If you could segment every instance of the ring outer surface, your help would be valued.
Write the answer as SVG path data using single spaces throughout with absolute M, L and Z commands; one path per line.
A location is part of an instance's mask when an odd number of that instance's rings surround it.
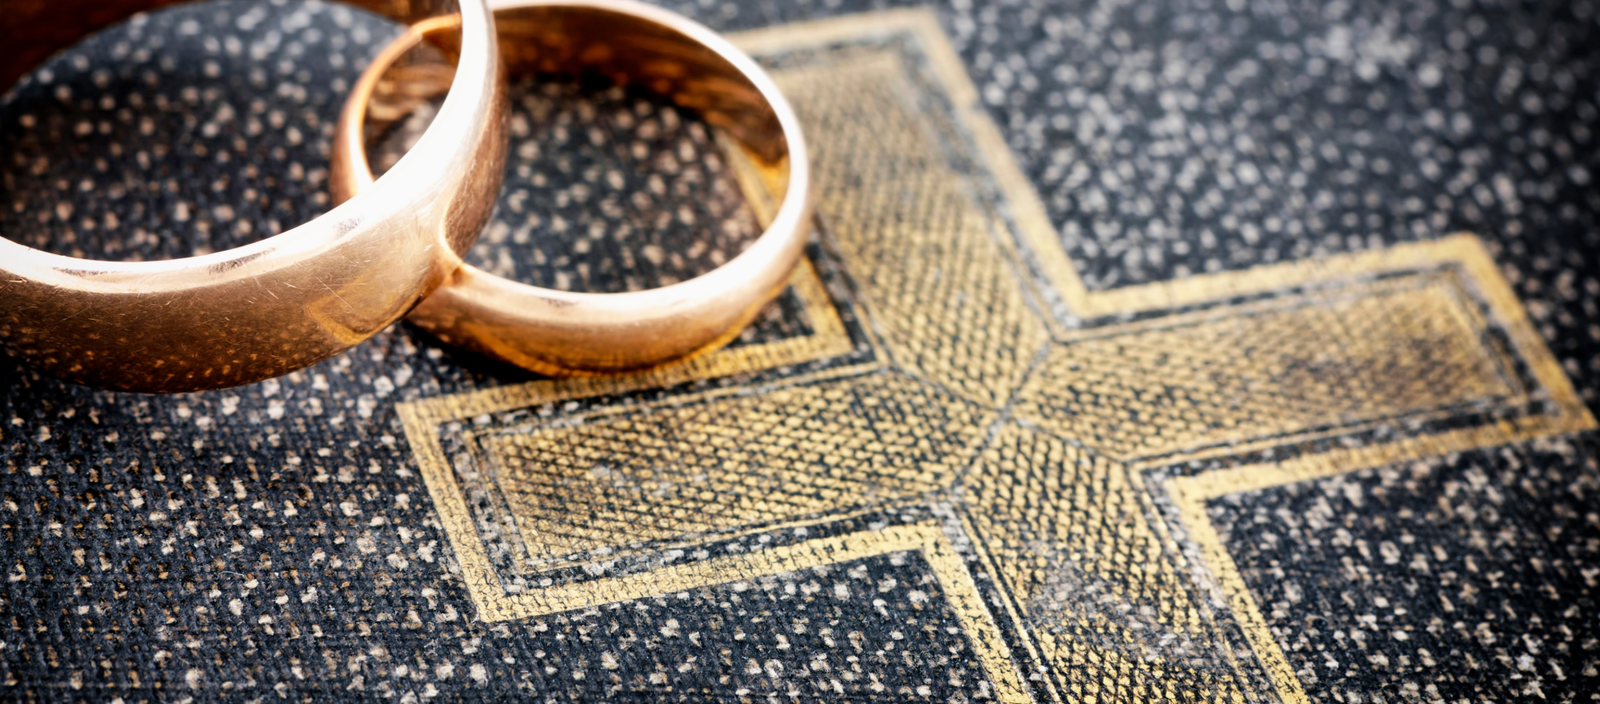
M 436 119 L 414 148 L 366 192 L 305 224 L 250 245 L 196 257 L 154 262 L 121 262 L 79 259 L 41 251 L 0 238 L 0 349 L 45 372 L 89 386 L 133 392 L 172 393 L 224 388 L 268 379 L 321 362 L 361 342 L 404 316 L 453 272 L 489 217 L 503 172 L 505 153 L 505 77 L 491 15 L 482 0 L 461 0 L 454 8 L 440 4 L 431 10 L 460 12 L 460 42 L 454 78 Z M 15 27 L 102 10 L 91 30 L 141 10 L 173 3 L 59 0 L 47 3 L 25 0 L 0 23 Z M 409 23 L 417 20 L 421 1 L 356 2 Z M 41 33 L 58 48 L 72 39 Z
M 731 341 L 785 286 L 806 245 L 811 215 L 811 173 L 798 118 L 766 71 L 714 31 L 675 13 L 631 0 L 490 0 L 501 30 L 502 51 L 515 51 L 514 39 L 507 37 L 507 12 L 523 11 L 613 13 L 627 20 L 649 22 L 725 62 L 765 101 L 786 145 L 787 189 L 764 233 L 747 249 L 717 269 L 689 280 L 656 289 L 621 293 L 584 293 L 547 289 L 511 281 L 463 263 L 439 289 L 411 313 L 409 320 L 448 343 L 546 375 L 568 376 L 635 371 L 711 351 Z M 360 86 L 353 90 L 336 138 L 335 161 L 348 160 L 331 184 L 336 198 L 364 194 L 372 175 L 363 152 L 357 148 L 367 96 Z M 375 62 L 368 72 L 381 73 L 383 67 Z

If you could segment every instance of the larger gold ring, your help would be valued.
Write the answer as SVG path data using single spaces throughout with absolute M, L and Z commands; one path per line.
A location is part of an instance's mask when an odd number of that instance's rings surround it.
M 720 268 L 687 281 L 652 290 L 622 293 L 579 293 L 551 290 L 513 282 L 465 265 L 411 314 L 410 320 L 447 342 L 545 374 L 622 371 L 646 367 L 716 348 L 730 339 L 782 290 L 803 249 L 808 234 L 810 174 L 797 117 L 766 73 L 751 59 L 708 28 L 676 14 L 631 0 L 490 0 L 509 70 L 564 74 L 598 73 L 621 83 L 639 85 L 700 112 L 708 122 L 725 130 L 758 168 L 785 192 L 764 233 L 746 250 Z M 337 133 L 334 159 L 344 177 L 331 183 L 335 198 L 366 192 L 372 177 L 362 145 L 363 116 L 385 66 L 375 62 L 352 92 Z M 419 40 L 414 35 L 400 38 L 390 55 Z
M 140 392 L 180 392 L 219 388 L 263 380 L 320 362 L 362 341 L 404 316 L 458 266 L 490 214 L 506 157 L 504 77 L 491 16 L 483 0 L 367 0 L 357 3 L 409 24 L 459 13 L 456 71 L 436 119 L 412 151 L 368 191 L 307 224 L 245 247 L 192 258 L 134 263 L 83 260 L 48 253 L 0 238 L 0 348 L 49 373 L 87 385 Z M 172 4 L 174 0 L 45 0 L 6 4 L 0 22 L 8 46 L 0 63 L 0 85 L 8 85 L 35 63 L 86 34 L 142 10 Z

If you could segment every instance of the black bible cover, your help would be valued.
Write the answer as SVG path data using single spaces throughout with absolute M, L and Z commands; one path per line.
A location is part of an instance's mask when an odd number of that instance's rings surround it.
M 788 290 L 728 349 L 634 376 L 550 380 L 469 358 L 402 324 L 334 360 L 278 380 L 228 391 L 165 397 L 94 392 L 0 360 L 0 699 L 31 701 L 284 701 L 1593 702 L 1600 687 L 1600 452 L 1592 413 L 1600 383 L 1600 53 L 1594 3 L 1090 2 L 958 0 L 942 5 L 807 0 L 781 3 L 677 2 L 672 7 L 729 34 L 770 70 L 803 118 L 819 183 L 812 243 Z M 229 0 L 166 9 L 91 37 L 18 85 L 0 108 L 4 232 L 17 241 L 80 257 L 161 258 L 232 246 L 302 222 L 325 209 L 326 145 L 346 89 L 397 26 L 337 4 Z M 696 115 L 632 90 L 520 80 L 515 86 L 512 155 L 498 212 L 473 256 L 481 267 L 531 283 L 586 291 L 643 288 L 689 277 L 725 261 L 760 228 L 767 194 Z

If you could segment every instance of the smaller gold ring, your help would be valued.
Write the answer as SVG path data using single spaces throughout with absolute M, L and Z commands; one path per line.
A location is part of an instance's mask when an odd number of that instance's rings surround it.
M 693 279 L 652 290 L 621 293 L 578 293 L 545 289 L 510 281 L 464 264 L 437 291 L 414 310 L 408 319 L 446 342 L 547 375 L 631 371 L 706 352 L 728 342 L 783 289 L 805 245 L 810 217 L 810 173 L 798 119 L 769 76 L 751 59 L 713 31 L 680 15 L 631 0 L 490 0 L 509 71 L 566 74 L 598 73 L 622 84 L 636 84 L 701 113 L 708 122 L 725 130 L 771 182 L 787 185 L 766 230 L 746 250 L 721 267 Z M 335 136 L 333 192 L 335 199 L 349 198 L 365 189 L 373 179 L 363 148 L 363 121 L 385 64 L 375 61 L 352 92 Z M 394 56 L 419 41 L 420 32 L 401 37 L 383 56 Z

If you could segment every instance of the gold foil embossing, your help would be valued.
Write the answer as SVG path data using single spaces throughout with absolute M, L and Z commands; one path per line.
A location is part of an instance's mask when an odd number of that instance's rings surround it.
M 825 286 L 809 263 L 792 282 L 812 334 L 741 346 L 635 376 L 544 381 L 404 404 L 399 411 L 481 619 L 504 620 L 642 598 L 893 552 L 917 553 L 931 565 L 1001 700 L 1142 701 L 1160 698 L 1242 701 L 1270 691 L 1286 702 L 1306 696 L 1204 510 L 1207 500 L 1394 462 L 1595 427 L 1478 238 L 1466 234 L 1376 251 L 1105 291 L 1086 291 L 930 11 L 894 11 L 756 31 L 737 40 L 766 61 L 813 137 L 820 244 L 837 256 L 849 286 Z M 1195 460 L 1242 457 L 1281 447 L 1286 460 L 1219 463 L 1223 469 L 1167 471 Z M 862 330 L 854 339 L 838 311 L 847 304 Z M 890 519 L 913 507 L 929 516 L 907 523 Z M 732 551 L 717 547 L 747 538 L 762 547 Z M 743 179 L 747 190 L 765 188 L 759 174 Z M 1368 437 L 1378 427 L 1406 432 Z

